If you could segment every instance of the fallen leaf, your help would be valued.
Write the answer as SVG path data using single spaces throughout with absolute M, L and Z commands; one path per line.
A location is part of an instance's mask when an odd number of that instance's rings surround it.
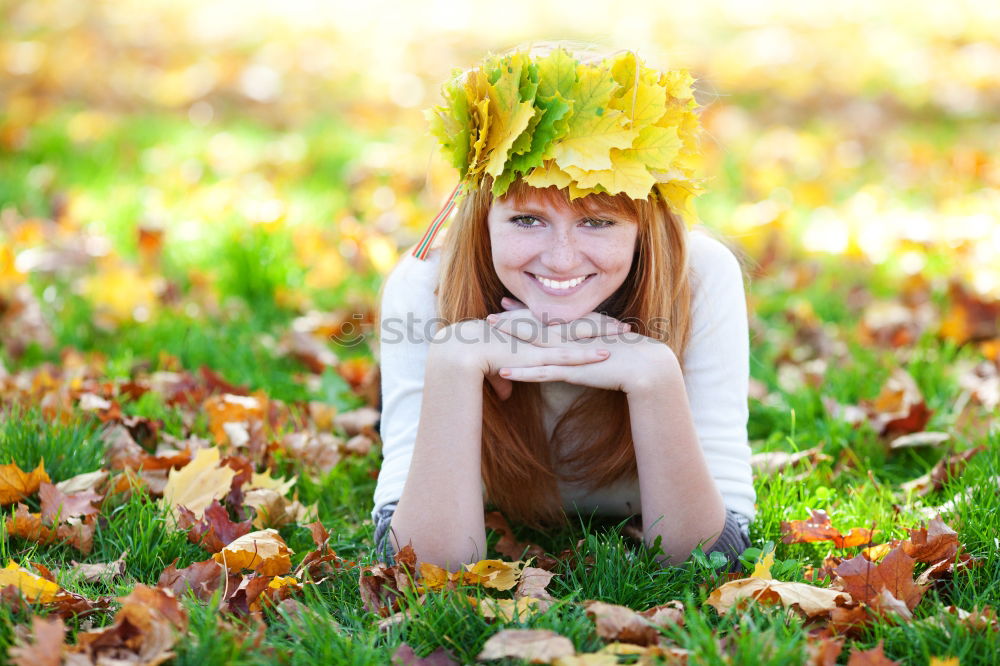
M 892 596 L 906 604 L 907 608 L 911 610 L 918 604 L 926 589 L 913 581 L 914 560 L 901 547 L 893 550 L 878 564 L 874 564 L 860 555 L 845 561 L 835 570 L 840 588 L 851 595 L 852 599 L 872 605 L 883 589 L 887 590 Z
M 500 554 L 513 560 L 519 560 L 523 558 L 534 558 L 540 568 L 552 570 L 558 562 L 553 558 L 546 556 L 543 549 L 539 545 L 518 541 L 514 536 L 513 531 L 507 521 L 500 512 L 493 511 L 485 514 L 485 526 L 501 535 L 496 545 L 496 549 Z
M 683 606 L 671 604 L 656 607 L 642 614 L 623 606 L 596 601 L 584 602 L 587 615 L 594 620 L 597 634 L 604 640 L 649 645 L 657 644 L 661 635 L 657 628 L 671 624 L 683 624 Z
M 17 565 L 13 561 L 9 561 L 6 567 L 0 570 L 0 588 L 11 586 L 15 587 L 29 602 L 50 603 L 57 601 L 63 589 L 57 584 L 43 578 Z
M 465 565 L 466 569 L 480 578 L 479 583 L 484 587 L 505 591 L 514 587 L 520 578 L 522 571 L 523 562 L 507 562 L 500 560 L 481 560 L 475 563 Z
M 952 479 L 961 474 L 968 462 L 972 457 L 986 450 L 985 444 L 943 458 L 926 474 L 911 481 L 903 483 L 899 486 L 905 491 L 920 496 L 924 496 L 941 488 Z
M 231 521 L 227 512 L 216 499 L 207 507 L 201 520 L 195 519 L 193 513 L 185 507 L 179 507 L 179 514 L 178 529 L 188 529 L 189 542 L 203 546 L 209 553 L 217 553 L 230 543 L 239 537 L 251 532 L 251 520 L 240 522 Z
M 890 449 L 896 449 L 909 447 L 932 446 L 938 445 L 947 441 L 952 438 L 948 433 L 931 431 L 925 431 L 899 436 L 892 440 L 889 445 Z
M 41 514 L 44 521 L 50 524 L 58 520 L 63 522 L 72 518 L 97 514 L 98 510 L 92 503 L 101 501 L 102 496 L 90 490 L 67 495 L 50 483 L 45 482 L 39 486 L 39 495 L 41 502 Z
M 82 564 L 75 561 L 71 562 L 72 567 L 71 571 L 75 574 L 81 577 L 84 581 L 92 583 L 97 582 L 108 582 L 123 575 L 125 571 L 125 559 L 128 551 L 124 551 L 118 559 L 110 563 L 86 563 Z
M 836 666 L 838 657 L 843 650 L 844 642 L 844 638 L 834 639 L 827 637 L 822 637 L 818 639 L 812 639 L 807 636 L 807 642 L 806 646 L 809 666 Z
M 468 597 L 469 601 L 479 614 L 488 619 L 499 619 L 505 622 L 512 622 L 516 620 L 523 621 L 528 617 L 542 611 L 537 599 L 526 597 L 515 599 L 498 599 L 487 597 L 478 600 L 472 597 Z
M 440 647 L 424 657 L 419 657 L 415 652 L 412 647 L 405 643 L 401 643 L 397 648 L 392 655 L 391 662 L 394 666 L 457 666 L 459 662 L 456 662 L 447 651 Z
M 240 581 L 240 577 L 235 574 L 228 574 L 224 566 L 211 558 L 205 561 L 196 562 L 182 569 L 175 569 L 176 560 L 167 567 L 160 576 L 156 586 L 169 589 L 178 597 L 190 591 L 202 602 L 208 601 L 219 588 L 224 586 L 235 591 Z
M 67 495 L 89 491 L 95 491 L 97 487 L 104 483 L 107 479 L 110 473 L 105 470 L 95 470 L 97 471 L 77 475 L 56 484 L 56 487 L 63 493 Z
M 77 633 L 77 644 L 67 651 L 75 653 L 83 653 L 95 663 L 108 663 L 113 660 L 128 663 L 159 664 L 173 657 L 172 648 L 176 641 L 176 636 L 187 628 L 187 616 L 175 597 L 170 591 L 160 588 L 151 588 L 141 584 L 135 586 L 129 595 L 120 599 L 122 606 L 110 626 L 93 631 Z
M 830 519 L 826 512 L 822 510 L 812 510 L 810 519 L 805 520 L 789 521 L 781 521 L 782 542 L 787 544 L 832 541 L 835 547 L 840 548 L 854 547 L 870 543 L 875 530 L 863 528 L 852 528 L 849 533 L 845 535 L 832 526 Z
M 751 466 L 756 474 L 765 475 L 773 475 L 801 462 L 808 462 L 813 466 L 822 461 L 831 461 L 831 457 L 822 452 L 822 444 L 812 448 L 797 452 L 786 452 L 780 451 L 756 453 L 751 456 Z
M 283 575 L 291 570 L 290 554 L 294 552 L 289 549 L 276 530 L 268 529 L 249 533 L 238 538 L 229 544 L 219 552 L 213 555 L 213 559 L 222 564 L 230 571 L 238 571 L 242 569 L 250 569 L 266 576 Z
M 179 520 L 179 507 L 183 506 L 192 512 L 197 519 L 201 519 L 205 510 L 213 500 L 220 500 L 229 492 L 231 483 L 236 472 L 228 466 L 220 465 L 220 456 L 218 448 L 213 447 L 199 450 L 189 464 L 178 470 L 171 470 L 163 494 L 163 502 L 169 509 L 175 521 Z
M 306 507 L 296 500 L 291 500 L 283 496 L 273 489 L 261 488 L 247 491 L 244 497 L 244 505 L 254 509 L 253 526 L 259 529 L 267 527 L 274 528 L 279 528 L 289 524 L 305 522 L 314 516 L 315 508 Z
M 942 560 L 954 560 L 958 547 L 958 534 L 944 523 L 939 516 L 930 521 L 929 527 L 909 530 L 910 538 L 902 543 L 904 552 L 917 561 L 930 563 Z
M 539 600 L 546 609 L 555 600 L 546 589 L 555 574 L 544 569 L 526 566 L 521 570 L 521 579 L 517 586 L 514 594 L 515 598 L 529 597 Z
M 852 652 L 847 662 L 847 666 L 889 666 L 896 665 L 900 663 L 889 659 L 884 655 L 882 642 L 881 639 L 875 647 L 865 651 L 856 651 Z
M 62 665 L 62 659 L 66 629 L 62 619 L 58 617 L 52 619 L 35 616 L 32 619 L 32 631 L 33 641 L 30 645 L 20 641 L 10 648 L 9 655 L 14 666 L 58 666 Z
M 43 459 L 33 471 L 25 473 L 15 462 L 0 466 L 0 505 L 6 505 L 31 496 L 39 490 L 40 485 L 51 481 L 44 468 L 44 461 Z
M 487 640 L 476 659 L 481 661 L 494 659 L 511 658 L 523 659 L 535 663 L 547 663 L 559 658 L 573 656 L 575 652 L 572 642 L 567 638 L 549 630 L 515 629 L 506 629 L 495 634 Z
M 779 602 L 782 606 L 799 610 L 808 618 L 829 614 L 840 603 L 847 603 L 852 600 L 848 593 L 795 582 L 786 582 L 756 578 L 745 578 L 728 582 L 715 589 L 705 601 L 723 615 L 745 598 L 765 603 Z
M 770 570 L 774 563 L 775 559 L 774 551 L 770 550 L 766 554 L 762 554 L 758 561 L 755 564 L 754 570 L 750 577 L 754 578 L 769 579 L 773 578 Z
M 892 373 L 879 394 L 874 400 L 863 403 L 867 410 L 873 427 L 879 435 L 890 438 L 906 434 L 922 431 L 933 413 L 927 407 L 920 389 L 911 375 L 898 367 Z

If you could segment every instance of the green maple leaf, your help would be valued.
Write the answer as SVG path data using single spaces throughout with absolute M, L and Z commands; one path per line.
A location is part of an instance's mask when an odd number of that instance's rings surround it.
M 565 120 L 572 108 L 572 101 L 567 101 L 558 92 L 549 97 L 540 96 L 535 99 L 539 112 L 534 127 L 530 134 L 530 147 L 522 153 L 513 155 L 506 170 L 494 182 L 493 192 L 495 196 L 502 196 L 519 174 L 525 174 L 532 169 L 543 164 L 545 150 L 552 142 L 565 134 L 568 130 L 568 124 Z M 518 141 L 528 134 L 527 130 Z

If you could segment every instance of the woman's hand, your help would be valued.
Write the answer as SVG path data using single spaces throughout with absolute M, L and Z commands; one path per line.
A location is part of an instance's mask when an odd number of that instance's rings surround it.
M 564 341 L 595 337 L 632 330 L 630 326 L 610 317 L 600 315 L 595 312 L 580 320 L 581 324 L 571 328 L 557 330 L 553 328 L 540 337 L 541 331 L 538 320 L 534 318 L 524 304 L 516 299 L 504 297 L 499 302 L 505 311 L 523 310 L 529 314 L 528 318 L 510 318 L 512 332 L 515 328 L 520 334 L 513 336 L 525 342 L 534 343 L 541 337 L 548 338 L 548 333 L 556 333 Z M 515 386 L 510 380 L 493 371 L 485 377 L 501 400 L 508 399 Z M 581 321 L 586 318 L 591 324 Z M 544 347 L 551 345 L 539 344 Z
M 510 381 L 498 374 L 500 368 L 517 366 L 519 367 L 592 364 L 606 359 L 611 353 L 601 345 L 579 345 L 561 344 L 540 346 L 517 338 L 489 325 L 486 321 L 470 319 L 452 324 L 439 330 L 434 339 L 431 354 L 442 362 L 461 368 L 475 367 L 492 386 L 501 399 L 509 398 L 512 388 Z
M 605 362 L 579 365 L 548 364 L 544 365 L 515 363 L 498 368 L 498 377 L 494 387 L 500 393 L 496 384 L 503 380 L 545 382 L 558 381 L 611 390 L 619 390 L 629 393 L 646 389 L 669 376 L 679 374 L 679 365 L 673 351 L 663 342 L 631 331 L 630 326 L 613 318 L 597 313 L 591 313 L 569 323 L 545 326 L 520 302 L 505 298 L 503 304 L 507 312 L 490 316 L 486 319 L 494 328 L 520 340 L 541 347 L 550 347 L 592 349 L 608 349 L 611 353 Z M 507 397 L 511 388 L 505 387 Z

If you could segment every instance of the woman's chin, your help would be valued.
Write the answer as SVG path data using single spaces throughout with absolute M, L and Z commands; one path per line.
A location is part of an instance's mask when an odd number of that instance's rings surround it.
M 592 310 L 578 305 L 574 306 L 548 303 L 537 303 L 535 304 L 529 304 L 529 308 L 535 317 L 546 325 L 561 323 L 568 323 L 580 318 L 591 312 Z

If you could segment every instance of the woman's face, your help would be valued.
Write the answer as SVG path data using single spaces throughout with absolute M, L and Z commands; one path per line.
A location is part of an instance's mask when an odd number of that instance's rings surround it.
M 596 216 L 576 213 L 565 203 L 550 203 L 547 198 L 532 194 L 519 207 L 512 197 L 494 200 L 488 215 L 488 222 L 494 267 L 501 281 L 511 294 L 526 305 L 539 320 L 546 323 L 570 322 L 592 312 L 621 286 L 629 272 L 636 246 L 638 226 L 634 220 L 604 214 Z

